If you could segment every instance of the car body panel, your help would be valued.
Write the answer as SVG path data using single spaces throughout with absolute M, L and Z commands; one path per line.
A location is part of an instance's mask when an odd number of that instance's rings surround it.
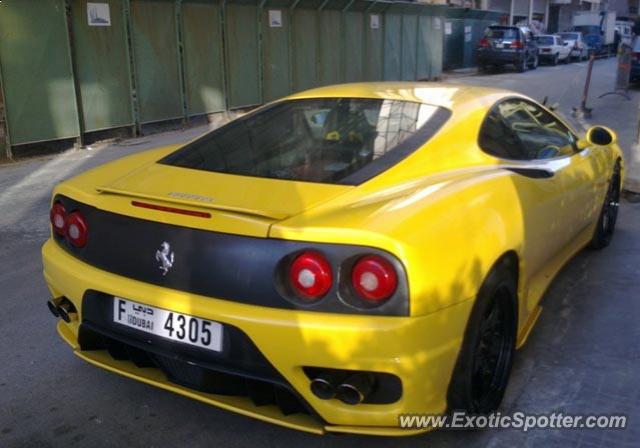
M 541 59 L 549 60 L 557 57 L 559 61 L 565 61 L 569 59 L 571 55 L 572 49 L 569 43 L 563 41 L 559 36 L 551 35 L 541 35 L 537 37 L 537 44 L 539 48 L 539 55 Z M 549 39 L 553 39 L 553 44 L 541 43 L 543 38 Z
M 519 64 L 525 59 L 530 62 L 538 55 L 538 48 L 532 37 L 531 31 L 527 28 L 511 26 L 490 26 L 485 33 L 483 40 L 487 42 L 487 45 L 481 45 L 478 49 L 477 57 L 479 65 L 484 66 L 490 65 Z M 516 41 L 521 42 L 523 47 L 517 48 L 514 47 Z
M 580 59 L 585 58 L 588 54 L 589 49 L 588 45 L 584 39 L 582 33 L 577 31 L 568 31 L 563 33 L 559 33 L 563 40 L 568 43 L 571 50 L 570 57 Z
M 235 326 L 244 331 L 270 363 L 312 407 L 321 418 L 322 424 L 303 418 L 278 417 L 269 406 L 262 409 L 247 402 L 179 388 L 161 377 L 97 353 L 78 350 L 78 321 L 58 324 L 59 331 L 79 356 L 99 366 L 193 398 L 282 425 L 317 433 L 325 431 L 396 435 L 415 433 L 397 429 L 398 413 L 443 413 L 447 406 L 446 392 L 476 294 L 498 259 L 510 253 L 518 259 L 518 347 L 524 343 L 540 313 L 539 301 L 558 270 L 591 239 L 614 164 L 622 158 L 618 146 L 590 147 L 581 141 L 581 150 L 569 157 L 530 162 L 499 159 L 480 150 L 477 135 L 488 110 L 499 100 L 521 96 L 508 91 L 439 83 L 367 83 L 325 87 L 293 95 L 287 99 L 350 97 L 400 99 L 450 108 L 452 116 L 424 146 L 377 176 L 357 186 L 330 185 L 223 175 L 154 165 L 177 147 L 167 147 L 128 157 L 80 175 L 57 186 L 53 193 L 117 214 L 184 227 L 256 237 L 315 243 L 354 244 L 386 251 L 401 260 L 407 275 L 410 311 L 408 316 L 377 316 L 320 312 L 307 309 L 282 309 L 258 306 L 166 288 L 110 273 L 83 262 L 50 238 L 43 248 L 44 275 L 53 297 L 68 297 L 83 318 L 82 302 L 87 289 Z M 393 404 L 348 406 L 336 400 L 320 400 L 311 393 L 302 366 L 387 372 L 402 379 L 403 397 Z M 213 214 L 211 220 L 131 206 L 134 198 Z M 528 174 L 539 172 L 549 174 L 542 179 Z

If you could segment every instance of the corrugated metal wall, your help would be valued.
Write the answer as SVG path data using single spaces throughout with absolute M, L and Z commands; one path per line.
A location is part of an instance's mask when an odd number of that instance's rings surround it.
M 125 127 L 137 129 L 146 124 L 175 120 L 187 121 L 190 117 L 260 104 L 306 88 L 349 81 L 430 79 L 439 76 L 442 70 L 444 26 L 442 21 L 446 8 L 425 4 L 363 0 L 100 0 L 109 6 L 109 15 L 93 22 L 85 0 L 4 0 L 0 9 L 0 82 L 5 95 L 7 127 L 11 145 L 80 137 L 93 132 Z
M 477 48 L 479 41 L 483 35 L 486 28 L 490 25 L 499 23 L 502 13 L 494 11 L 471 10 L 459 8 L 449 8 L 444 13 L 444 51 L 445 57 L 442 65 L 445 70 L 449 70 L 473 67 L 476 65 Z
M 0 62 L 9 137 L 12 145 L 56 139 L 78 137 L 80 133 L 78 112 L 71 60 L 64 0 L 13 0 L 3 2 L 0 8 Z

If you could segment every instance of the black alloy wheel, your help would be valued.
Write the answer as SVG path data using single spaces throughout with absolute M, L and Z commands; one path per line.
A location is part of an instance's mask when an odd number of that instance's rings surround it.
M 594 249 L 601 249 L 608 246 L 612 239 L 617 221 L 618 213 L 619 209 L 621 180 L 619 163 L 617 164 L 611 177 L 605 198 L 595 232 L 591 242 L 590 247 Z

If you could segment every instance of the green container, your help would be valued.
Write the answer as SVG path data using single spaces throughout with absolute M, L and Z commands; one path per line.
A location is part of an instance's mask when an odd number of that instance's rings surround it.
M 342 65 L 343 61 L 342 54 L 342 29 L 341 12 L 337 10 L 324 10 L 318 13 L 319 17 L 319 29 L 321 38 L 318 38 L 319 68 L 319 85 L 326 85 L 336 84 L 341 82 L 343 75 Z
M 131 0 L 131 22 L 134 64 L 136 75 L 137 96 L 140 125 L 168 120 L 184 118 L 183 101 L 180 73 L 180 62 L 178 52 L 178 42 L 176 24 L 175 3 L 170 0 Z
M 402 79 L 402 17 L 398 14 L 385 14 L 384 19 L 384 61 L 383 76 L 385 80 L 397 81 Z
M 261 103 L 259 59 L 259 42 L 257 6 L 253 4 L 228 3 L 225 8 L 224 18 L 225 22 L 225 33 L 228 91 L 228 108 L 237 108 L 253 106 Z
M 290 31 L 290 18 L 285 7 L 268 7 L 262 11 L 262 47 L 263 97 L 263 101 L 270 101 L 288 95 L 291 88 L 290 65 L 291 61 L 289 43 Z M 281 19 L 280 26 L 271 26 L 269 19 L 269 10 L 278 11 Z
M 88 18 L 87 2 L 83 0 L 72 0 L 71 5 L 74 56 L 76 79 L 79 87 L 84 130 L 88 132 L 134 125 L 131 89 L 131 77 L 125 10 L 122 0 L 102 0 L 109 5 L 110 26 L 90 26 Z
M 318 41 L 318 26 L 317 11 L 312 9 L 296 9 L 293 13 L 293 25 L 292 41 L 293 57 L 293 91 L 296 92 L 314 87 L 319 85 L 318 72 L 318 58 L 319 54 Z
M 76 95 L 72 72 L 68 31 L 63 0 L 5 0 L 0 5 L 0 47 L 1 81 L 4 93 L 7 127 L 11 145 L 78 137 L 80 133 Z
M 225 110 L 226 102 L 224 84 L 224 68 L 222 38 L 221 7 L 217 1 L 209 0 L 187 0 L 182 3 L 181 15 L 182 21 L 182 35 L 184 62 L 184 71 L 186 98 L 188 115 L 193 116 L 218 112 Z

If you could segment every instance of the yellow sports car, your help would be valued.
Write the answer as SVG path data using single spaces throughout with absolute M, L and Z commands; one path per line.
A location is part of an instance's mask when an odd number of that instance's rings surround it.
M 316 433 L 331 432 L 407 435 L 430 428 L 401 429 L 398 418 L 404 414 L 441 414 L 453 409 L 485 414 L 498 408 L 506 387 L 515 349 L 525 342 L 540 313 L 539 299 L 563 264 L 585 246 L 606 247 L 614 231 L 624 165 L 614 132 L 598 125 L 582 136 L 550 111 L 529 98 L 508 91 L 439 83 L 362 83 L 314 89 L 268 104 L 183 146 L 165 147 L 126 157 L 80 175 L 55 187 L 51 207 L 51 236 L 43 248 L 44 275 L 53 298 L 47 304 L 58 320 L 58 331 L 77 356 L 102 368 L 220 407 L 288 427 Z

